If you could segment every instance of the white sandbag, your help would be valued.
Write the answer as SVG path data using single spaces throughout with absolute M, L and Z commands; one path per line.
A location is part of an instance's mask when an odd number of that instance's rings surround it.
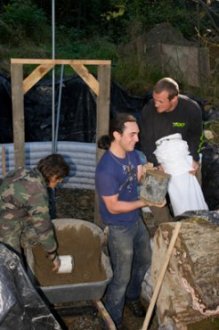
M 168 186 L 168 191 L 174 215 L 175 216 L 179 215 L 187 211 L 208 210 L 208 207 L 205 201 L 201 188 L 197 179 L 194 175 L 189 173 L 192 169 L 192 158 L 189 154 L 189 150 L 187 142 L 183 140 L 181 134 L 176 134 L 170 135 L 161 139 L 155 142 L 157 147 L 154 153 L 156 156 L 158 161 L 162 166 L 165 172 L 171 175 L 171 177 Z
M 171 177 L 168 187 L 168 191 L 173 211 L 175 217 L 187 211 L 208 210 L 208 207 L 206 203 L 200 186 L 196 177 L 188 172 L 183 174 Z

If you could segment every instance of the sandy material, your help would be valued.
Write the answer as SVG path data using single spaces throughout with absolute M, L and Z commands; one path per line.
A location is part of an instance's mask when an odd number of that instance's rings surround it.
M 34 273 L 41 286 L 50 286 L 64 284 L 71 284 L 89 282 L 94 282 L 106 280 L 106 274 L 102 264 L 101 263 L 101 243 L 99 235 L 94 235 L 90 229 L 83 225 L 78 229 L 71 226 L 61 230 L 56 229 L 56 233 L 59 246 L 58 251 L 59 255 L 72 255 L 74 259 L 74 268 L 71 274 L 58 274 L 51 271 L 51 264 L 41 246 L 37 246 L 33 248 L 34 266 Z

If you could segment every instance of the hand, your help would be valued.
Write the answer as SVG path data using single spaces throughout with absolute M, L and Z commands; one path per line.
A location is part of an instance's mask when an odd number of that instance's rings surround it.
M 148 170 L 155 169 L 153 163 L 149 162 L 145 163 L 147 164 L 142 165 L 143 169 L 143 170 L 144 175 L 147 171 Z
M 61 262 L 60 263 L 60 259 L 57 255 L 56 257 L 53 261 L 53 266 L 52 271 L 57 272 L 59 269 Z
M 160 203 L 149 203 L 152 204 L 147 206 L 152 206 L 160 208 L 164 207 L 166 204 L 166 199 L 163 199 L 165 200 Z
M 152 206 L 160 208 L 164 207 L 166 204 L 166 199 L 160 203 L 146 201 L 146 200 L 143 199 L 141 200 L 145 202 L 145 206 L 150 206 L 148 207 Z
M 196 174 L 198 170 L 200 165 L 199 162 L 193 160 L 192 166 L 192 170 L 188 172 L 191 174 L 195 175 Z

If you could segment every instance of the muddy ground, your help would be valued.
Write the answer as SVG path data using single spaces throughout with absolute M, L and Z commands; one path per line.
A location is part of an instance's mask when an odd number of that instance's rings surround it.
M 103 321 L 92 301 L 84 301 L 74 302 L 55 306 L 55 311 L 63 328 L 67 330 L 77 330 L 81 329 L 86 330 L 103 330 Z M 92 222 L 94 222 L 94 192 L 90 190 L 66 189 L 60 189 L 56 191 L 56 218 L 71 218 L 80 219 Z M 129 330 L 136 330 L 141 329 L 145 318 L 135 318 L 126 306 L 125 308 L 124 315 L 124 322 Z M 219 319 L 211 319 L 205 320 L 197 324 L 189 325 L 188 330 L 219 330 Z M 155 312 L 154 313 L 149 326 L 148 330 L 158 330 L 158 323 Z M 142 300 L 146 307 L 148 306 L 148 302 Z M 153 228 L 148 228 L 153 231 Z

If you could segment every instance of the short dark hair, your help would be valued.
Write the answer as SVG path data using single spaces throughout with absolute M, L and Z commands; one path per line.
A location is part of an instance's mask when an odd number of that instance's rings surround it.
M 176 96 L 179 94 L 179 87 L 177 82 L 173 79 L 169 77 L 165 77 L 165 78 L 160 79 L 155 85 L 153 89 L 153 93 L 154 92 L 158 94 L 164 91 L 167 91 L 168 93 L 168 99 L 171 100 Z
M 37 169 L 41 172 L 47 184 L 50 180 L 54 175 L 58 178 L 63 178 L 69 174 L 69 166 L 64 159 L 63 155 L 57 154 L 51 154 L 42 159 L 38 162 Z
M 104 135 L 99 138 L 98 143 L 98 147 L 102 149 L 109 149 L 111 143 L 114 139 L 113 133 L 116 131 L 122 134 L 125 128 L 125 123 L 128 122 L 136 122 L 137 124 L 137 120 L 133 115 L 123 112 L 125 113 L 115 113 L 110 122 L 109 135 Z

